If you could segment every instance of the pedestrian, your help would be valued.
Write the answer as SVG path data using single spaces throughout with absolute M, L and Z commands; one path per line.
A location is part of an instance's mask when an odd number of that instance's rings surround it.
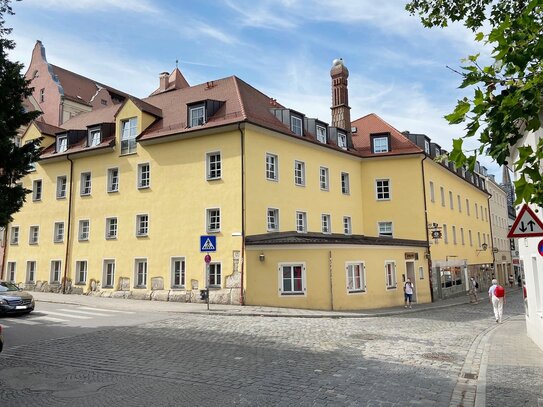
M 413 286 L 410 279 L 408 277 L 406 281 L 404 284 L 404 303 L 405 303 L 404 307 L 407 308 L 411 308 L 412 297 L 413 293 Z
M 519 287 L 522 287 L 522 279 L 520 273 L 518 275 L 517 282 Z
M 469 293 L 470 299 L 470 303 L 474 303 L 477 304 L 478 302 L 478 291 L 479 285 L 475 278 L 471 276 L 470 283 Z
M 503 286 L 499 285 L 497 280 L 493 278 L 492 285 L 488 291 L 489 298 L 492 305 L 495 318 L 497 323 L 501 323 L 503 315 L 503 308 L 505 301 L 505 290 Z
M 514 282 L 514 278 L 513 274 L 510 274 L 509 276 L 508 283 L 509 281 L 509 286 L 512 287 L 513 287 Z

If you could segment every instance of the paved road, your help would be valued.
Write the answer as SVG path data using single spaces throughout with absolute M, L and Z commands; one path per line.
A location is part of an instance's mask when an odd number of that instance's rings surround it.
M 156 320 L 135 325 L 129 323 L 130 316 L 115 319 L 116 324 L 107 324 L 105 315 L 89 329 L 90 322 L 70 322 L 69 329 L 79 329 L 79 335 L 36 340 L 7 350 L 0 356 L 0 406 L 145 406 L 206 406 L 210 405 L 273 406 L 449 406 L 455 394 L 460 393 L 459 376 L 470 367 L 467 362 L 476 364 L 478 356 L 473 354 L 474 344 L 481 335 L 497 327 L 488 302 L 475 305 L 466 304 L 450 308 L 378 318 L 296 318 L 178 314 L 156 314 Z M 522 301 L 519 293 L 510 296 L 506 311 L 507 317 L 523 315 Z M 45 313 L 58 312 L 54 307 L 67 308 L 62 304 L 53 304 Z M 523 384 L 515 383 L 504 387 L 522 389 Z M 76 315 L 82 307 L 70 307 L 70 313 Z M 504 384 L 508 380 L 506 372 L 502 372 Z M 9 322 L 8 333 L 16 324 Z

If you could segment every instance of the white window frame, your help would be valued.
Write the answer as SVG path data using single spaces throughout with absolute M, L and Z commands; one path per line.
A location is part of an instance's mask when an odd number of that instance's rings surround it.
M 64 199 L 66 198 L 67 186 L 67 176 L 59 176 L 57 177 L 56 198 L 59 199 Z
M 41 201 L 43 192 L 43 183 L 41 179 L 37 179 L 33 181 L 33 192 L 32 197 L 33 201 Z
M 39 231 L 40 227 L 37 225 L 31 225 L 29 231 L 29 244 L 31 245 L 35 245 L 39 243 Z
M 292 115 L 291 118 L 291 130 L 295 135 L 299 136 L 303 136 L 303 121 L 300 117 Z
M 435 195 L 434 184 L 431 180 L 429 183 L 430 194 L 430 198 L 431 202 L 435 202 Z
M 171 289 L 180 288 L 185 288 L 186 284 L 186 258 L 183 256 L 178 256 L 176 257 L 172 257 L 170 262 L 171 276 Z M 176 284 L 176 275 L 179 274 L 179 282 L 180 283 Z M 177 269 L 177 264 L 179 264 L 181 268 Z
M 278 274 L 279 296 L 305 296 L 307 291 L 306 288 L 306 266 L 305 262 L 291 262 L 287 263 L 278 263 Z M 300 280 L 301 285 L 300 290 L 294 290 L 294 285 L 295 284 L 291 284 L 291 290 L 285 290 L 285 286 L 283 276 L 283 269 L 287 267 L 291 268 L 291 277 L 288 279 L 293 283 L 295 279 L 294 280 L 293 267 L 300 267 L 300 278 L 295 280 Z
M 362 261 L 349 261 L 345 263 L 346 279 L 346 289 L 348 294 L 358 294 L 365 293 L 367 288 L 366 281 L 366 274 L 365 263 Z M 357 267 L 359 274 L 357 278 L 355 273 Z
M 19 241 L 20 231 L 20 227 L 18 226 L 11 226 L 10 231 L 10 245 L 18 245 Z
M 319 181 L 320 189 L 323 191 L 329 191 L 329 170 L 327 167 L 323 167 L 321 166 L 319 170 Z
M 92 189 L 92 173 L 89 171 L 85 172 L 82 172 L 80 176 L 80 195 L 83 196 L 87 196 L 91 195 Z
M 78 240 L 81 241 L 88 241 L 90 238 L 90 220 L 88 219 L 81 219 L 80 221 L 79 219 L 78 234 Z
M 118 167 L 114 167 L 112 168 L 108 168 L 107 173 L 107 191 L 108 193 L 117 192 L 119 191 L 119 169 Z
M 297 160 L 295 160 L 294 163 L 294 181 L 296 186 L 305 186 L 305 162 Z
M 442 207 L 445 207 L 445 191 L 443 186 L 440 186 L 440 190 L 441 204 Z
M 206 153 L 206 180 L 218 180 L 222 178 L 222 160 L 220 151 L 215 151 Z
M 270 153 L 266 153 L 265 161 L 265 165 L 266 179 L 272 181 L 278 181 L 279 177 L 278 166 L 278 156 L 274 154 Z
M 126 155 L 135 153 L 137 149 L 137 145 L 136 141 L 138 121 L 138 117 L 133 117 L 121 121 L 121 155 Z
M 189 127 L 195 127 L 203 125 L 206 123 L 205 110 L 205 106 L 203 105 L 199 105 L 195 106 L 189 107 Z
M 62 261 L 60 260 L 51 260 L 50 267 L 50 283 L 52 284 L 56 284 L 60 283 L 62 274 Z M 55 278 L 55 276 L 56 275 L 59 277 Z
M 461 244 L 464 245 L 465 245 L 465 242 L 464 229 L 462 226 L 460 229 L 461 240 Z
M 275 232 L 279 231 L 279 209 L 277 208 L 267 208 L 267 231 L 270 232 Z
M 347 195 L 351 194 L 350 193 L 350 178 L 349 173 L 343 172 L 341 172 L 341 177 L 340 175 L 341 183 L 341 188 L 342 194 Z
M 15 283 L 16 279 L 17 263 L 13 261 L 9 261 L 8 263 L 7 261 L 7 278 L 9 282 Z
M 37 267 L 37 262 L 34 260 L 28 260 L 26 263 L 26 282 L 27 284 L 31 284 L 35 283 L 36 279 Z
M 64 222 L 60 221 L 62 222 L 55 222 L 54 225 L 54 234 L 53 239 L 54 243 L 60 243 L 64 241 L 64 230 L 65 232 Z
M 472 231 L 470 228 L 468 231 L 470 246 L 473 246 L 473 242 Z
M 296 231 L 299 233 L 307 233 L 307 213 L 304 211 L 296 211 L 296 219 L 295 217 Z
M 419 269 L 419 278 L 420 280 L 424 279 L 424 268 L 423 266 L 419 266 L 418 271 Z
M 206 215 L 205 219 L 206 223 L 206 229 L 207 233 L 219 233 L 221 230 L 221 210 L 218 206 L 213 208 L 206 208 Z
M 448 244 L 448 234 L 447 225 L 445 224 L 442 225 L 443 234 L 443 238 L 444 244 Z
M 450 207 L 451 210 L 454 210 L 454 202 L 453 195 L 452 191 L 449 191 L 449 195 Z
M 86 260 L 77 260 L 75 266 L 75 276 L 74 280 L 76 285 L 83 285 L 87 283 L 88 271 L 88 261 Z
M 462 211 L 462 200 L 460 196 L 461 195 L 457 195 L 457 204 L 459 213 L 463 212 Z
M 327 134 L 326 127 L 318 125 L 316 125 L 316 135 L 317 141 L 321 143 L 326 144 L 327 140 Z
M 391 184 L 390 179 L 376 179 L 375 184 L 376 200 L 381 201 L 387 201 L 391 200 Z
M 101 142 L 101 131 L 99 127 L 97 128 L 93 128 L 88 130 L 88 145 L 89 147 L 98 146 Z
M 343 219 L 343 224 L 344 234 L 347 235 L 351 235 L 352 233 L 352 221 L 350 216 L 344 216 Z
M 344 150 L 347 150 L 347 138 L 346 134 L 338 132 L 337 136 L 337 140 L 338 146 L 339 147 Z
M 321 217 L 321 229 L 323 234 L 331 234 L 332 232 L 331 219 L 331 215 L 329 214 L 322 214 Z
M 109 240 L 117 239 L 118 229 L 118 218 L 116 217 L 107 217 L 105 220 L 106 225 L 105 226 L 105 237 L 108 241 Z
M 384 265 L 385 273 L 385 285 L 387 290 L 396 289 L 397 287 L 397 277 L 396 262 L 392 260 L 387 260 Z
M 378 235 L 379 237 L 383 237 L 392 238 L 393 236 L 393 222 L 391 221 L 379 221 L 377 227 L 378 225 Z
M 149 234 L 149 227 L 150 221 L 149 214 L 147 213 L 136 214 L 136 237 L 147 237 Z
M 470 215 L 470 211 L 469 200 L 470 199 L 466 198 L 466 212 L 469 217 Z
M 209 265 L 209 275 L 207 276 L 208 280 L 208 287 L 213 288 L 218 288 L 222 287 L 222 263 L 220 262 L 211 262 Z M 213 283 L 211 282 L 212 280 L 212 275 L 214 278 Z M 217 276 L 219 280 L 217 283 Z
M 137 188 L 140 189 L 145 189 L 150 188 L 150 175 L 151 177 L 150 168 L 150 163 L 148 162 L 144 162 L 146 163 L 142 163 L 138 164 L 138 171 Z
M 454 225 L 451 226 L 453 238 L 453 244 L 456 245 L 457 243 L 456 226 Z
M 389 139 L 386 135 L 381 137 L 373 137 L 372 142 L 373 140 L 373 153 L 382 153 L 389 152 Z
M 147 288 L 148 272 L 148 263 L 147 258 L 136 258 L 134 262 L 134 288 Z M 141 263 L 141 269 L 139 268 Z
M 103 283 L 102 288 L 114 288 L 115 284 L 116 263 L 115 259 L 103 259 Z
M 68 146 L 68 137 L 67 135 L 57 136 L 57 153 L 65 152 L 67 150 Z

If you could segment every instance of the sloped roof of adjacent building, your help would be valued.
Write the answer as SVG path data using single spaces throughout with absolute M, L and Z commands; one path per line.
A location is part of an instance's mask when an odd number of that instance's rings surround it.
M 365 245 L 398 246 L 423 247 L 427 247 L 427 242 L 423 240 L 401 239 L 385 237 L 376 237 L 360 235 L 326 234 L 312 232 L 306 233 L 300 233 L 293 231 L 278 232 L 247 236 L 245 241 L 248 246 L 269 245 L 281 245 L 317 244 Z
M 42 134 L 52 136 L 54 137 L 56 133 L 64 131 L 64 129 L 63 128 L 52 125 L 38 119 L 33 122 Z
M 401 154 L 410 154 L 423 153 L 424 151 L 410 140 L 394 127 L 385 121 L 375 113 L 371 113 L 352 122 L 352 126 L 357 128 L 356 132 L 352 134 L 352 139 L 354 145 L 362 157 L 389 156 Z M 376 154 L 371 151 L 371 135 L 381 133 L 390 133 L 391 145 L 390 151 Z
M 89 126 L 104 123 L 115 123 L 115 116 L 122 106 L 122 104 L 117 104 L 98 109 L 88 112 L 79 114 L 73 117 L 62 124 L 62 127 L 66 130 L 72 130 L 85 129 Z

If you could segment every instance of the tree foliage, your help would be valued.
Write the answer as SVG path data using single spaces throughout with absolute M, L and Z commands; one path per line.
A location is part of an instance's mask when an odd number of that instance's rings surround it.
M 19 129 L 38 116 L 39 112 L 26 112 L 23 106 L 23 99 L 31 95 L 30 82 L 26 80 L 22 72 L 23 67 L 21 63 L 8 61 L 7 51 L 15 48 L 15 43 L 6 37 L 11 33 L 11 29 L 4 26 L 5 22 L 4 16 L 14 14 L 9 0 L 0 0 L 0 227 L 8 224 L 12 219 L 12 214 L 18 211 L 24 203 L 26 194 L 30 193 L 17 182 L 32 169 L 31 164 L 39 158 L 39 139 L 18 148 L 14 142 Z
M 465 135 L 454 143 L 450 158 L 457 166 L 468 165 L 472 171 L 478 154 L 486 154 L 494 159 L 501 165 L 507 165 L 511 147 L 517 145 L 527 131 L 535 131 L 541 127 L 543 116 L 543 0 L 413 0 L 405 6 L 411 14 L 418 14 L 425 27 L 447 27 L 449 22 L 461 22 L 474 33 L 474 40 L 492 46 L 491 63 L 485 66 L 479 62 L 479 55 L 471 55 L 462 60 L 464 64 L 458 72 L 463 78 L 460 88 L 473 87 L 473 97 L 458 100 L 455 111 L 445 117 L 450 124 L 466 123 Z M 512 167 L 519 175 L 515 183 L 516 203 L 527 202 L 543 206 L 543 180 L 542 173 L 543 151 L 543 137 L 535 149 L 529 146 L 518 146 L 519 157 Z M 465 155 L 462 146 L 462 140 L 468 137 L 477 137 L 481 146 Z

